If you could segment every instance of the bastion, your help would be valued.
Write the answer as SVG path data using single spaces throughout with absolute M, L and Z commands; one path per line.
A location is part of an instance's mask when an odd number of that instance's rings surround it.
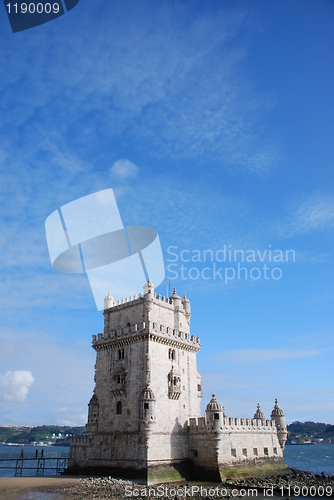
M 289 470 L 283 460 L 283 452 L 287 436 L 285 416 L 276 399 L 270 420 L 266 418 L 259 405 L 253 418 L 230 418 L 214 395 L 206 407 L 206 417 L 201 417 L 202 381 L 197 369 L 196 356 L 201 346 L 201 339 L 190 334 L 191 309 L 188 298 L 178 296 L 175 289 L 171 297 L 157 295 L 149 278 L 144 287 L 143 294 L 128 297 L 116 303 L 109 292 L 104 301 L 104 332 L 93 336 L 93 347 L 96 352 L 95 377 L 95 389 L 88 406 L 88 435 L 71 437 L 68 473 L 106 474 L 124 478 L 133 478 L 149 484 L 182 480 L 200 480 L 217 481 L 241 477 L 278 474 Z

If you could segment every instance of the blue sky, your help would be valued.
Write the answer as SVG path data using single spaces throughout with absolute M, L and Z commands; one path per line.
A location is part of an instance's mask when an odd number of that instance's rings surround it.
M 0 215 L 1 317 L 0 338 L 0 424 L 84 424 L 93 387 L 94 352 L 91 347 L 91 335 L 103 330 L 103 317 L 96 309 L 86 276 L 59 274 L 52 269 L 45 238 L 44 220 L 61 205 L 101 189 L 113 188 L 124 225 L 148 225 L 158 230 L 165 260 L 167 278 L 176 276 L 168 270 L 171 245 L 177 254 L 178 279 L 170 281 L 181 294 L 185 290 L 192 304 L 191 332 L 202 338 L 202 349 L 198 357 L 198 368 L 203 377 L 203 412 L 213 390 L 229 416 L 251 417 L 258 401 L 268 417 L 277 396 L 289 422 L 311 420 L 334 423 L 333 256 L 334 200 L 333 184 L 334 70 L 332 62 L 334 46 L 334 4 L 331 0 L 265 1 L 141 1 L 81 0 L 72 11 L 54 21 L 13 35 L 3 6 L 0 10 L 1 65 Z M 248 263 L 248 268 L 279 267 L 282 279 L 246 279 L 213 279 L 213 266 L 237 269 L 237 262 L 181 262 L 181 250 L 216 251 L 225 247 L 235 250 L 267 252 L 263 262 Z M 274 264 L 268 260 L 269 249 L 294 250 L 296 259 Z M 189 268 L 198 269 L 199 279 L 189 278 Z M 168 278 L 156 290 L 164 295 Z M 182 280 L 180 265 L 187 267 Z

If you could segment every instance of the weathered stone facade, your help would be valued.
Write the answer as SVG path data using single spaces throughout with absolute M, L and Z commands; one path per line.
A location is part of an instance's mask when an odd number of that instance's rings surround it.
M 89 403 L 88 420 L 88 436 L 71 438 L 69 471 L 103 471 L 125 476 L 140 477 L 149 482 L 190 477 L 194 473 L 203 479 L 215 479 L 226 474 L 228 467 L 246 463 L 250 466 L 269 463 L 283 465 L 283 451 L 287 433 L 284 414 L 276 402 L 270 421 L 266 419 L 259 406 L 253 419 L 228 418 L 223 407 L 218 403 L 214 395 L 206 409 L 206 418 L 200 416 L 200 404 L 202 393 L 202 382 L 197 370 L 196 355 L 200 348 L 200 338 L 190 335 L 190 303 L 186 296 L 182 300 L 175 291 L 169 298 L 157 296 L 149 279 L 144 288 L 144 294 L 124 299 L 116 304 L 110 294 L 105 298 L 104 323 L 104 334 L 93 335 L 93 347 L 96 351 L 95 384 L 94 393 Z

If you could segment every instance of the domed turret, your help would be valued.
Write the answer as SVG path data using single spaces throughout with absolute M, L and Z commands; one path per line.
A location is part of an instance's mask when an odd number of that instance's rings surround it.
M 144 296 L 149 295 L 149 298 L 153 298 L 154 294 L 154 286 L 151 281 L 149 276 L 148 279 L 143 288 L 144 290 Z
M 176 288 L 173 289 L 173 293 L 170 297 L 170 299 L 172 299 L 174 306 L 176 306 L 181 307 L 182 301 L 181 297 L 177 294 Z
M 189 323 L 189 321 L 191 316 L 190 303 L 189 299 L 186 297 L 186 293 L 184 293 L 184 297 L 182 301 L 183 306 L 185 313 L 186 316 Z
M 108 293 L 108 294 L 104 299 L 104 310 L 106 310 L 114 306 L 115 304 L 114 298 L 111 296 L 110 289 Z
M 154 409 L 155 399 L 154 394 L 151 388 L 147 385 L 142 394 L 141 399 L 141 420 L 147 423 L 154 423 L 156 419 L 155 416 L 155 407 Z
M 282 409 L 279 407 L 277 397 L 275 400 L 275 404 L 271 414 L 271 420 L 275 421 L 276 423 L 277 433 L 279 442 L 282 449 L 283 450 L 284 450 L 285 444 L 287 437 L 287 429 L 286 424 L 285 415 Z
M 213 393 L 212 398 L 208 404 L 206 408 L 206 418 L 207 422 L 212 430 L 220 428 L 223 424 L 224 418 L 227 418 L 224 407 L 218 402 L 216 398 L 215 393 Z
M 93 395 L 94 396 L 92 396 L 88 405 L 88 423 L 87 425 L 89 434 L 91 434 L 97 432 L 98 428 L 99 408 L 99 404 L 98 399 L 95 393 L 95 391 Z
M 266 417 L 262 410 L 261 411 L 260 404 L 258 403 L 256 412 L 255 413 L 253 418 L 256 419 L 260 420 L 265 422 L 266 421 Z

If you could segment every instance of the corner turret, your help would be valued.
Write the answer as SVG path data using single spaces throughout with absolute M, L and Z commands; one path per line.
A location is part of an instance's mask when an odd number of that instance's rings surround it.
M 144 296 L 150 295 L 149 296 L 149 298 L 153 298 L 154 292 L 154 286 L 151 281 L 149 276 L 148 279 L 143 288 L 144 290 Z
M 287 428 L 286 424 L 285 415 L 282 409 L 279 407 L 277 397 L 275 400 L 275 404 L 271 414 L 271 420 L 276 422 L 277 432 L 279 442 L 282 449 L 283 451 L 285 447 L 285 443 L 287 439 Z
M 88 431 L 90 435 L 96 433 L 98 429 L 99 408 L 99 404 L 98 399 L 95 393 L 96 392 L 94 392 L 93 396 L 92 396 L 88 405 L 88 424 L 87 422 Z
M 212 398 L 208 404 L 206 408 L 206 420 L 211 430 L 218 430 L 222 426 L 224 422 L 224 418 L 227 418 L 224 407 L 218 402 L 216 398 L 215 393 L 212 393 Z
M 107 310 L 114 306 L 115 304 L 114 298 L 111 296 L 110 289 L 108 293 L 108 294 L 104 299 L 104 310 Z
M 187 320 L 188 324 L 190 323 L 191 314 L 190 303 L 189 299 L 187 298 L 186 293 L 184 293 L 184 297 L 182 301 L 183 306 Z
M 173 301 L 174 307 L 181 307 L 182 301 L 181 297 L 177 294 L 176 288 L 173 289 L 173 293 L 170 297 L 171 300 Z
M 141 420 L 147 424 L 154 423 L 156 419 L 155 414 L 155 399 L 154 394 L 151 388 L 147 385 L 141 396 Z

